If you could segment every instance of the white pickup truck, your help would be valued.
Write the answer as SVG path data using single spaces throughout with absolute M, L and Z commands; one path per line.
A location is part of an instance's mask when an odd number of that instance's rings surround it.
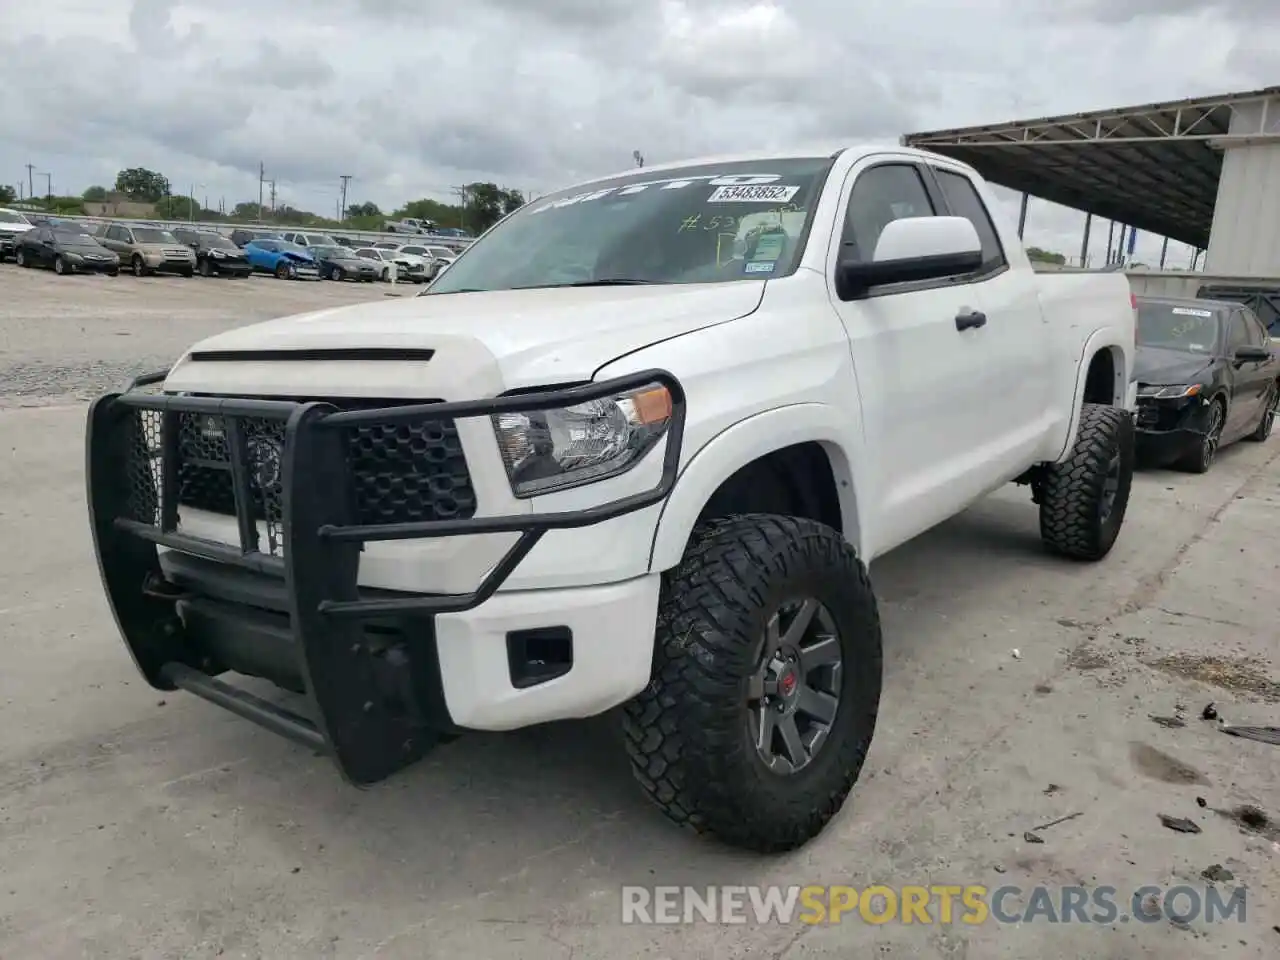
M 730 157 L 630 172 L 542 198 L 495 225 L 418 297 L 329 309 L 235 329 L 194 346 L 171 368 L 97 400 L 90 411 L 87 482 L 96 552 L 117 623 L 141 673 L 158 689 L 183 688 L 331 756 L 349 782 L 373 784 L 464 730 L 498 731 L 619 710 L 636 778 L 672 820 L 757 852 L 790 850 L 822 831 L 853 787 L 872 741 L 881 691 L 881 628 L 867 564 L 1011 481 L 1030 485 L 1044 544 L 1067 559 L 1101 560 L 1120 532 L 1133 474 L 1135 307 L 1122 273 L 1035 274 L 983 181 L 968 166 L 920 151 L 848 149 Z M 265 678 L 299 697 L 263 698 L 224 678 L 235 673 Z

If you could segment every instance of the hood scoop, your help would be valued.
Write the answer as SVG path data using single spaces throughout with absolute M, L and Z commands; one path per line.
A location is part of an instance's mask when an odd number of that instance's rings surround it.
M 433 358 L 435 351 L 431 349 L 393 348 L 313 348 L 309 349 L 212 350 L 192 352 L 189 357 L 190 362 L 315 362 L 331 361 L 352 362 L 426 362 Z

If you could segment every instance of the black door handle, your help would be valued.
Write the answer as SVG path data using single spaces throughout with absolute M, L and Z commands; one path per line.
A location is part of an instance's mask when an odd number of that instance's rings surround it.
M 960 313 L 955 318 L 955 323 L 957 331 L 963 331 L 972 328 L 979 328 L 985 325 L 987 321 L 987 316 L 981 311 L 973 310 L 966 313 Z

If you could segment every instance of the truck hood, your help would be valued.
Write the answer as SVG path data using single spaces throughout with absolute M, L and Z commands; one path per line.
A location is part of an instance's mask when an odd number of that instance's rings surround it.
M 478 398 L 505 390 L 590 380 L 599 367 L 628 352 L 703 328 L 743 317 L 758 309 L 765 281 L 745 280 L 713 284 L 543 289 L 415 296 L 395 301 L 350 305 L 278 319 L 231 330 L 198 343 L 169 374 L 168 389 L 221 391 L 225 383 L 243 391 L 262 381 L 261 392 L 279 395 L 290 392 L 293 375 L 283 368 L 299 368 L 312 395 L 317 388 L 336 396 L 355 395 L 341 383 L 321 383 L 323 377 L 364 376 L 364 391 L 395 386 L 391 371 L 357 374 L 358 363 L 325 363 L 323 372 L 312 362 L 267 364 L 246 356 L 246 365 L 262 369 L 259 375 L 229 375 L 234 363 L 192 361 L 191 354 L 297 350 L 334 351 L 363 349 L 436 351 L 425 371 L 417 370 L 419 395 L 448 400 Z M 464 370 L 474 371 L 474 383 L 464 383 Z
M 32 229 L 32 225 L 26 224 L 4 223 L 0 223 L 0 234 L 5 234 L 9 235 L 21 233 L 28 231 Z

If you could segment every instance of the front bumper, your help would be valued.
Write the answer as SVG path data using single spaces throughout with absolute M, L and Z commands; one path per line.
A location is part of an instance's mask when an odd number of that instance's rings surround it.
M 164 257 L 152 257 L 143 259 L 148 269 L 158 273 L 184 273 L 194 271 L 196 267 L 196 261 L 192 258 Z
M 210 257 L 206 260 L 214 272 L 221 274 L 227 274 L 246 275 L 252 272 L 252 268 L 247 260 L 242 258 L 237 259 Z
M 1200 396 L 1175 400 L 1159 400 L 1142 396 L 1138 401 L 1136 444 L 1138 454 L 1141 459 L 1154 464 L 1165 464 L 1179 459 L 1195 450 L 1202 441 L 1209 426 L 1208 405 Z
M 598 713 L 636 694 L 649 679 L 658 591 L 657 574 L 601 586 L 498 593 L 503 583 L 547 531 L 589 526 L 658 504 L 675 485 L 684 421 L 684 396 L 678 382 L 659 370 L 605 383 L 482 401 L 339 411 L 329 403 L 153 394 L 138 389 L 100 397 L 89 410 L 86 475 L 92 530 L 100 574 L 119 630 L 141 674 L 158 690 L 182 688 L 332 757 L 346 779 L 360 785 L 382 779 L 426 753 L 440 732 L 462 728 L 495 730 Z M 660 479 L 653 488 L 587 509 L 561 513 L 369 524 L 358 522 L 354 478 L 345 431 L 367 428 L 394 431 L 422 420 L 456 419 L 582 403 L 656 381 L 668 386 L 674 401 Z M 357 580 L 364 543 L 515 532 L 520 536 L 474 590 L 464 594 L 433 595 L 361 588 Z M 178 531 L 178 485 L 184 454 L 179 447 L 179 417 L 220 417 L 227 444 L 239 543 L 231 546 Z M 288 710 L 217 678 L 228 671 L 263 677 L 304 697 L 301 711 Z M 279 473 L 265 473 L 260 440 L 268 429 L 280 437 Z M 280 557 L 261 547 L 259 525 L 264 510 L 280 536 Z M 163 374 L 138 381 L 138 388 L 163 381 Z
M 120 270 L 120 262 L 116 258 L 100 260 L 93 260 L 86 258 L 81 258 L 74 260 L 68 258 L 67 262 L 73 272 L 86 273 L 107 273 Z

